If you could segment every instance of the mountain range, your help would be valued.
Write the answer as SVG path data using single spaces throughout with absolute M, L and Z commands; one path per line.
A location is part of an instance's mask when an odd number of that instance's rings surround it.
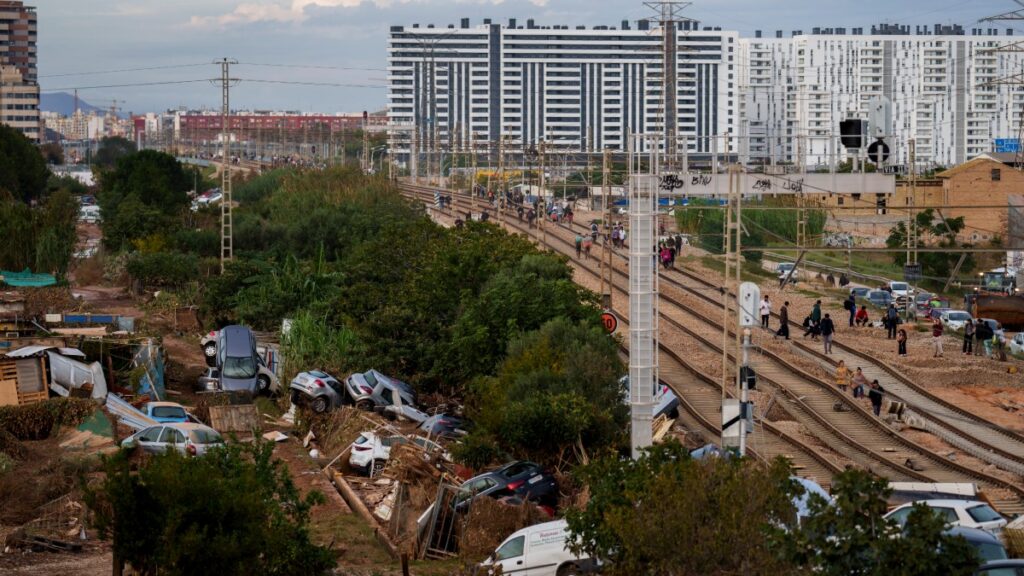
M 74 95 L 66 92 L 52 92 L 40 94 L 40 110 L 46 112 L 55 112 L 67 116 L 73 114 L 74 110 Z M 106 108 L 95 106 L 79 98 L 78 106 L 83 113 L 96 112 L 101 113 L 107 110 Z

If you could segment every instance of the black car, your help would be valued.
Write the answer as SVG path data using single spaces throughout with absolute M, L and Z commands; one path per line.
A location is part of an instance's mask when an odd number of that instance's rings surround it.
M 439 438 L 449 440 L 457 439 L 465 436 L 469 428 L 470 423 L 462 418 L 445 414 L 436 414 L 428 418 L 419 425 L 419 430 L 431 438 Z
M 514 461 L 494 470 L 474 477 L 462 484 L 459 495 L 455 499 L 454 504 L 456 511 L 465 512 L 474 498 L 483 495 L 498 498 L 512 495 L 552 506 L 557 504 L 558 495 L 557 482 L 554 476 L 544 470 L 541 465 L 526 461 Z

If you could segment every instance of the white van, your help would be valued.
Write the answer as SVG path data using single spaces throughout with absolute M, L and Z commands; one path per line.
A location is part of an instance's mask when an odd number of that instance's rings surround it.
M 566 521 L 560 520 L 535 525 L 515 532 L 499 545 L 495 552 L 480 564 L 480 574 L 495 574 L 495 566 L 501 566 L 501 575 L 536 576 L 569 576 L 596 572 L 597 563 L 589 558 L 576 556 L 566 549 L 569 534 Z

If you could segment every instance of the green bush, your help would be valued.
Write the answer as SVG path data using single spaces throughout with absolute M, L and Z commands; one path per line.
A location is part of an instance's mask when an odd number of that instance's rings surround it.
M 144 286 L 153 287 L 179 287 L 199 278 L 199 259 L 196 255 L 167 252 L 158 252 L 149 254 L 135 253 L 128 258 L 126 270 L 130 276 L 142 282 Z
M 86 420 L 97 408 L 96 402 L 90 399 L 70 398 L 52 398 L 41 402 L 24 406 L 0 406 L 0 429 L 5 430 L 19 440 L 38 440 L 47 438 L 55 426 L 60 425 L 75 426 Z
M 182 229 L 172 233 L 168 239 L 169 246 L 180 252 L 205 257 L 220 257 L 221 239 L 219 230 L 207 229 Z
M 222 576 L 302 576 L 322 574 L 335 565 L 330 550 L 313 544 L 308 527 L 310 508 L 325 501 L 322 493 L 314 491 L 302 498 L 283 462 L 273 458 L 273 443 L 260 441 L 253 444 L 229 444 L 199 457 L 186 457 L 173 450 L 153 457 L 136 472 L 125 450 L 104 461 L 104 479 L 100 485 L 83 483 L 87 507 L 94 512 L 94 523 L 103 537 L 111 537 L 115 562 L 126 562 L 142 574 L 171 576 L 212 573 Z

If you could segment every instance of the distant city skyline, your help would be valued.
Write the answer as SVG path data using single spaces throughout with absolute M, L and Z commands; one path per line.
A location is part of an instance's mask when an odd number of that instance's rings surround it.
M 531 17 L 540 25 L 617 25 L 624 19 L 635 21 L 652 14 L 641 1 L 601 0 L 177 0 L 173 3 L 122 0 L 29 0 L 37 9 L 39 21 L 39 80 L 44 92 L 80 90 L 81 98 L 105 108 L 115 99 L 123 110 L 137 112 L 158 111 L 181 105 L 192 108 L 219 107 L 219 90 L 204 79 L 220 76 L 212 61 L 226 55 L 240 62 L 231 75 L 243 80 L 232 92 L 233 108 L 284 109 L 327 113 L 382 109 L 386 104 L 386 46 L 389 25 L 433 24 L 443 28 L 468 16 L 476 26 L 485 18 L 504 23 L 510 16 L 522 22 Z M 768 34 L 821 27 L 867 27 L 884 22 L 915 25 L 956 24 L 971 27 L 1007 28 L 1006 23 L 977 23 L 977 19 L 1019 7 L 1009 0 L 907 0 L 897 3 L 879 0 L 784 0 L 770 3 L 754 0 L 698 0 L 683 14 L 710 26 L 719 26 L 751 37 L 756 29 Z M 332 85 L 302 85 L 256 82 L 252 80 Z M 1024 27 L 1014 33 L 1024 36 Z M 114 87 L 126 84 L 152 85 Z

